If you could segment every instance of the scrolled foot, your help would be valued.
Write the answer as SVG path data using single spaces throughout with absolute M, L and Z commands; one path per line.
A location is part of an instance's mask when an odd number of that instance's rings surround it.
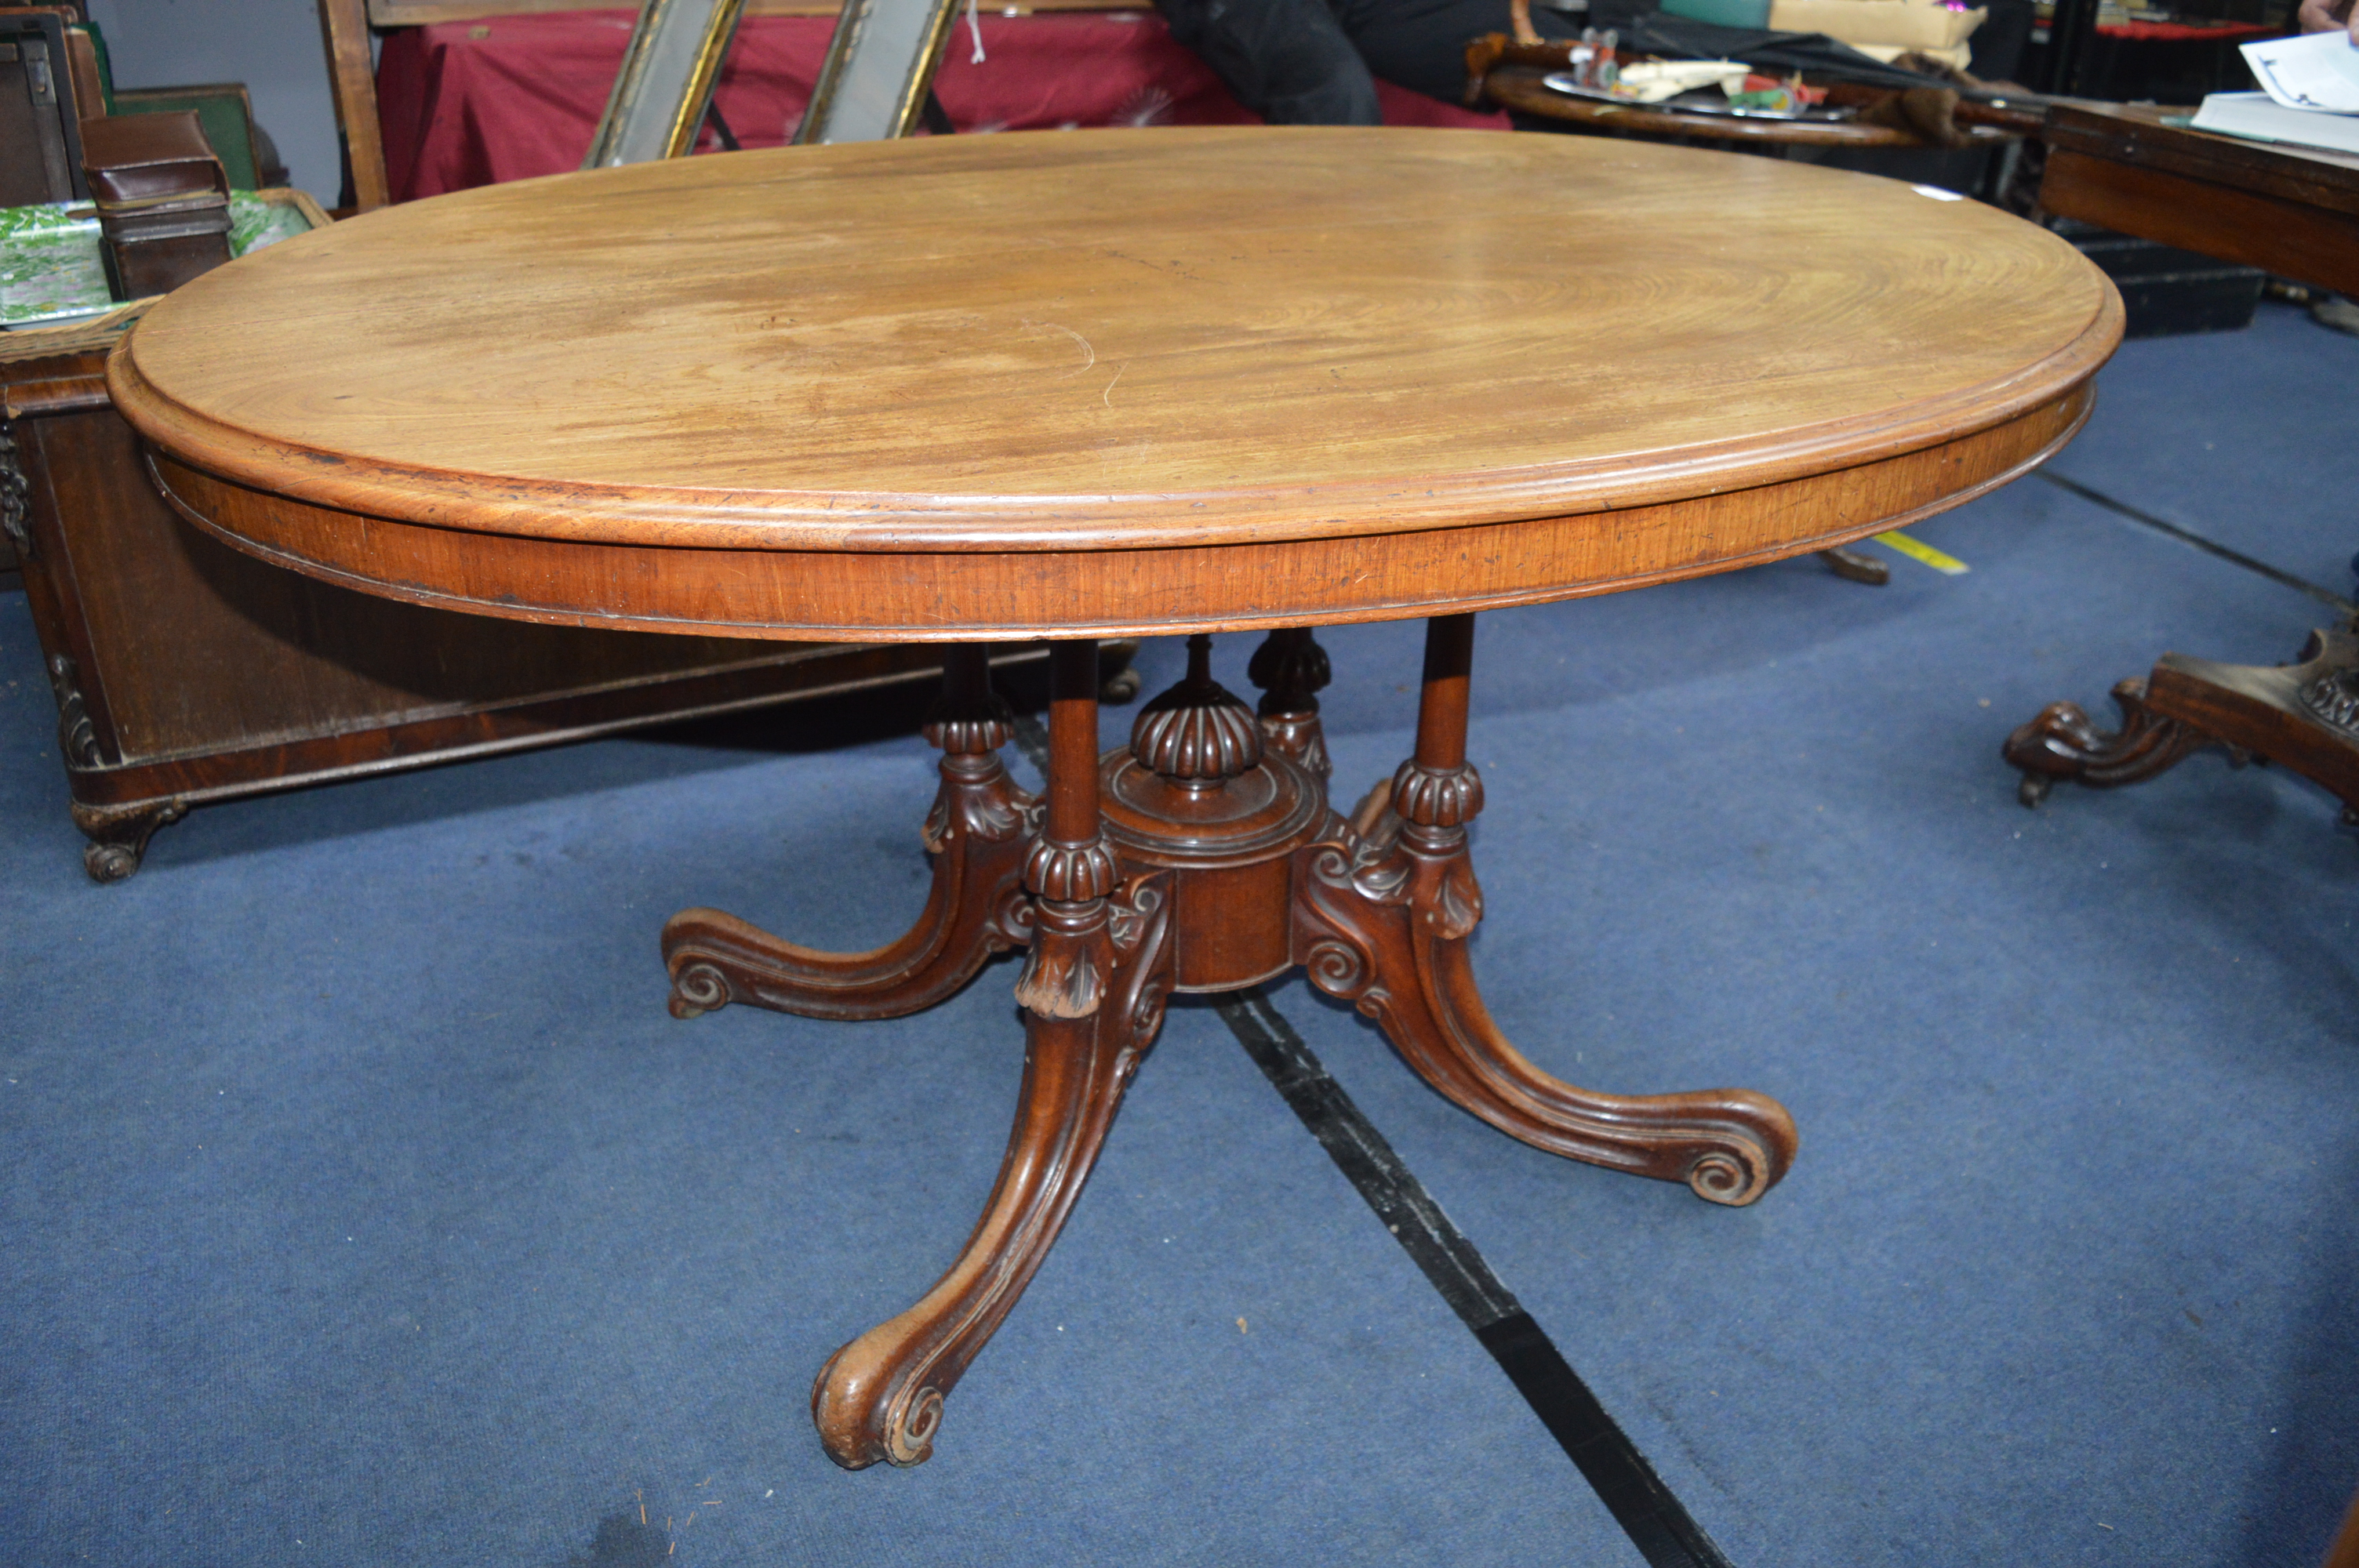
M 726 1005 L 731 999 L 727 979 L 721 970 L 710 963 L 690 961 L 672 973 L 672 987 L 668 1011 L 674 1018 L 685 1021 Z
M 989 695 L 981 650 L 960 650 L 946 665 L 946 697 L 925 726 L 928 738 L 944 748 L 940 784 L 921 837 L 935 860 L 927 904 L 908 932 L 894 942 L 865 953 L 834 953 L 799 946 L 717 909 L 683 910 L 665 925 L 661 946 L 671 984 L 669 1011 L 685 1020 L 735 1001 L 813 1017 L 853 1020 L 903 1016 L 943 1000 L 968 982 L 992 955 L 1027 942 L 1030 912 L 1021 888 L 1034 797 L 1014 785 L 997 752 L 1009 737 L 1007 709 Z
M 1037 941 L 1059 966 L 1086 965 L 1096 972 L 1095 1006 L 1085 1017 L 1027 1015 L 1027 1060 L 1016 1125 L 986 1210 L 959 1259 L 918 1304 L 842 1347 L 813 1384 L 812 1415 L 826 1451 L 840 1465 L 855 1470 L 874 1464 L 915 1465 L 929 1457 L 942 1417 L 942 1401 L 1017 1301 L 1051 1247 L 1091 1171 L 1129 1081 L 1158 1031 L 1171 982 L 1167 872 L 1127 881 L 1112 898 L 1087 900 L 1041 922 Z
M 189 810 L 186 800 L 172 798 L 119 806 L 88 805 L 79 801 L 71 803 L 70 809 L 75 824 L 90 841 L 83 849 L 85 871 L 92 881 L 103 884 L 125 881 L 141 867 L 146 848 L 156 830 L 179 819 Z
M 1402 822 L 1385 801 L 1395 786 L 1363 802 L 1359 816 L 1372 832 L 1349 828 L 1299 853 L 1296 952 L 1314 984 L 1377 1020 L 1408 1064 L 1447 1098 L 1511 1136 L 1550 1152 L 1658 1179 L 1684 1183 L 1700 1197 L 1730 1206 L 1750 1205 L 1783 1178 L 1794 1160 L 1799 1139 L 1790 1114 L 1770 1098 L 1742 1088 L 1637 1097 L 1604 1094 L 1564 1083 L 1534 1065 L 1503 1036 L 1482 1001 L 1465 944 L 1483 912 L 1462 828 Z
M 2147 704 L 2147 681 L 2131 677 L 2114 686 L 2111 695 L 2123 718 L 2119 730 L 2102 730 L 2077 704 L 2061 701 L 2049 705 L 2036 718 L 2014 730 L 2001 748 L 2004 760 L 2024 774 L 2017 796 L 2026 806 L 2038 806 L 2054 780 L 2072 780 L 2091 787 L 2115 787 L 2138 783 L 2168 770 L 2196 750 L 2218 742 L 2216 738 L 2187 721 L 2155 713 Z

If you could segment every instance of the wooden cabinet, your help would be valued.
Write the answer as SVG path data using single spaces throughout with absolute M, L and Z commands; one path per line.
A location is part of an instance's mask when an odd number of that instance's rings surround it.
M 59 741 L 90 875 L 103 882 L 132 874 L 154 829 L 210 801 L 562 741 L 668 720 L 936 676 L 941 655 L 927 647 L 798 643 L 543 627 L 419 608 L 326 585 L 248 557 L 182 523 L 149 483 L 138 441 L 106 399 L 102 366 L 119 325 L 90 330 L 0 335 L 0 522 L 18 561 L 60 717 Z M 1011 643 L 1004 660 L 1038 660 L 1044 648 Z

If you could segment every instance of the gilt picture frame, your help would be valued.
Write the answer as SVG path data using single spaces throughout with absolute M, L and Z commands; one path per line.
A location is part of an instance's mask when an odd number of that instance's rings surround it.
M 805 114 L 793 139 L 797 146 L 891 139 L 913 134 L 923 122 L 930 92 L 958 8 L 958 0 L 845 0 Z
M 581 167 L 587 169 L 684 157 L 692 151 L 710 109 L 713 92 L 744 9 L 745 0 L 644 0 L 609 101 Z

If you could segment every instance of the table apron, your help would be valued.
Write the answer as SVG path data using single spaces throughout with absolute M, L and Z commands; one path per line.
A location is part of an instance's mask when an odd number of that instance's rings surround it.
M 151 449 L 150 468 L 162 493 L 190 521 L 240 550 L 320 579 L 413 603 L 543 623 L 758 638 L 929 642 L 1151 634 L 1390 620 L 1589 596 L 1708 574 L 1829 547 L 1943 511 L 2020 476 L 2066 443 L 2089 416 L 2094 389 L 2086 384 L 2003 423 L 1949 441 L 1820 475 L 1675 502 L 1562 517 L 1346 537 L 1125 550 L 908 552 L 746 550 L 619 546 L 464 531 L 340 512 L 238 485 Z

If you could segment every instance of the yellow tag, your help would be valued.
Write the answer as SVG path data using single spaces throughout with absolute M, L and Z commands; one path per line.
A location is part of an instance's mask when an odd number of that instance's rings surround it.
M 1896 529 L 1875 535 L 1875 540 L 1946 575 L 1961 575 L 1971 569 L 1966 564 Z

